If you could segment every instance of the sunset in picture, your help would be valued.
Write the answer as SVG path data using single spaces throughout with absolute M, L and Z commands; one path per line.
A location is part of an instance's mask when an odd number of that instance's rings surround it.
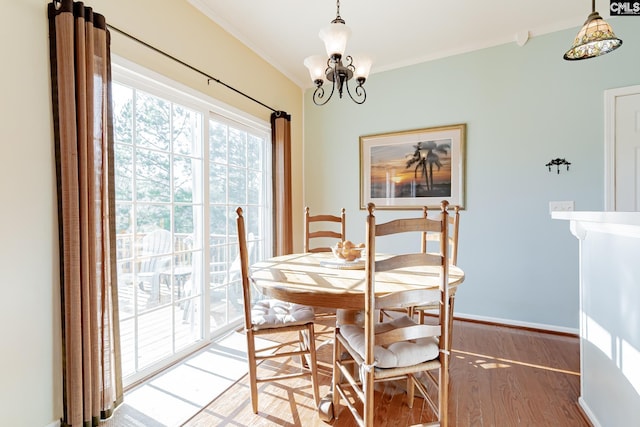
M 451 139 L 436 140 L 371 147 L 371 198 L 440 197 L 451 197 Z

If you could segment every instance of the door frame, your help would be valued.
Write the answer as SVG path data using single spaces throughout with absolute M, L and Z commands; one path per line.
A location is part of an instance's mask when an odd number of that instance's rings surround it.
M 615 180 L 616 172 L 615 157 L 616 139 L 615 135 L 616 119 L 616 97 L 640 94 L 640 85 L 629 86 L 611 89 L 604 91 L 604 110 L 605 114 L 604 121 L 604 147 L 605 151 L 604 156 L 605 160 L 604 169 L 604 187 L 605 211 L 615 211 Z

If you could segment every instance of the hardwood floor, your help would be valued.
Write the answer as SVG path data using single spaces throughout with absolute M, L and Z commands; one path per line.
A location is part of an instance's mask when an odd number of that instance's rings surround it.
M 577 403 L 579 392 L 579 347 L 577 337 L 455 320 L 451 371 L 451 392 L 449 406 L 449 426 L 526 426 L 581 427 L 590 425 L 582 415 Z M 249 399 L 248 381 L 246 376 L 183 425 L 197 427 L 226 425 L 235 426 L 321 426 L 348 427 L 356 425 L 351 415 L 343 406 L 337 409 L 338 417 L 328 424 L 320 420 L 316 411 L 309 382 L 305 379 L 263 384 L 259 388 L 259 413 L 253 415 Z M 401 383 L 384 383 L 376 394 L 377 406 L 375 426 L 408 426 L 433 421 L 433 416 L 425 402 L 416 395 L 413 409 L 408 408 Z M 318 352 L 321 374 L 320 392 L 323 397 L 330 390 L 332 344 L 320 346 Z M 276 362 L 263 363 L 263 368 L 277 370 L 295 368 L 295 361 L 290 361 L 284 367 Z M 321 334 L 318 344 L 331 336 Z

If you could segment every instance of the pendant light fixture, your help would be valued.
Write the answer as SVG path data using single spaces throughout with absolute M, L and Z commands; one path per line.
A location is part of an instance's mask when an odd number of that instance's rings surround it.
M 304 61 L 304 65 L 308 68 L 312 80 L 316 86 L 313 96 L 313 100 L 316 105 L 324 105 L 331 99 L 336 89 L 341 99 L 345 88 L 348 95 L 355 103 L 360 104 L 364 103 L 366 99 L 366 92 L 363 86 L 368 76 L 372 63 L 371 59 L 365 55 L 344 56 L 348 39 L 352 31 L 346 26 L 345 22 L 340 16 L 340 2 L 337 0 L 337 9 L 336 18 L 326 27 L 319 32 L 319 36 L 324 43 L 328 58 L 321 55 L 307 57 Z M 331 82 L 331 91 L 325 99 L 324 79 Z M 349 81 L 353 82 L 354 78 L 356 83 L 352 90 L 349 86 Z
M 566 60 L 577 60 L 586 59 L 606 54 L 616 49 L 622 45 L 622 40 L 616 37 L 611 27 L 595 10 L 595 0 L 592 0 L 592 12 L 577 35 L 570 49 L 562 56 Z

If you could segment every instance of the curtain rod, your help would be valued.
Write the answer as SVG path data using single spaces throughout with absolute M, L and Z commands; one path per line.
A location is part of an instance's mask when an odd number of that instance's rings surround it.
M 160 54 L 206 77 L 207 77 L 207 84 L 213 81 L 224 86 L 233 91 L 241 95 L 270 110 L 275 113 L 280 113 L 277 110 L 261 102 L 237 89 L 206 73 L 179 59 L 147 43 L 135 37 L 120 29 L 107 23 L 107 27 L 135 41 Z

